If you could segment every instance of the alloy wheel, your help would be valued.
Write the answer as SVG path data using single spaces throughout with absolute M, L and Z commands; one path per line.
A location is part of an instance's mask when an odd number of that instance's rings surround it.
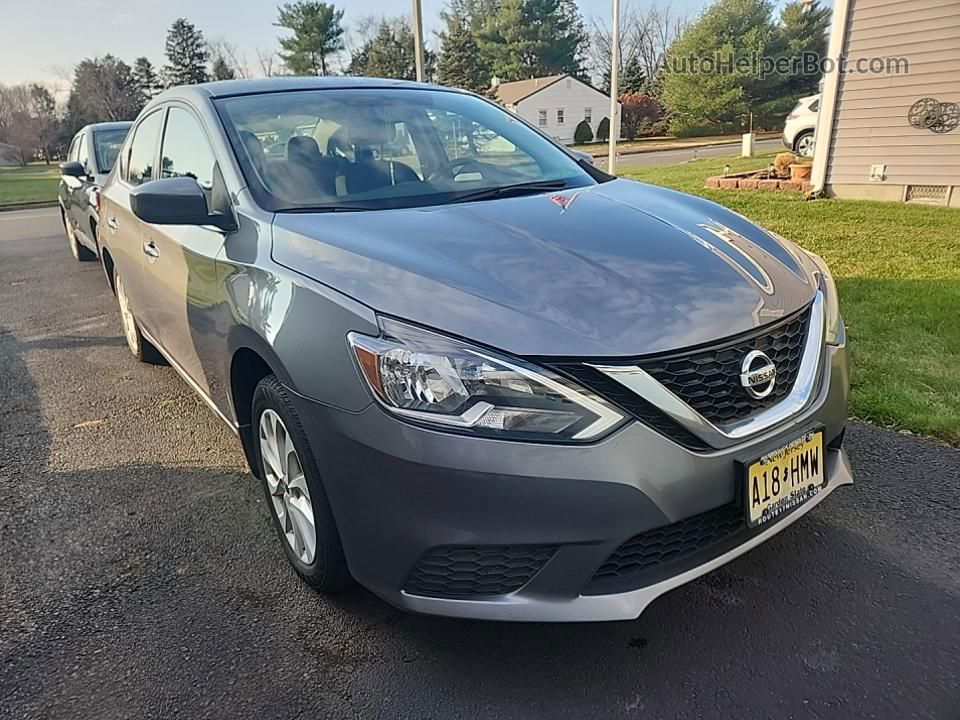
M 799 139 L 797 146 L 797 151 L 800 155 L 808 157 L 812 156 L 814 151 L 814 139 L 813 135 L 808 134 Z
M 310 493 L 302 465 L 291 438 L 280 416 L 274 410 L 267 408 L 261 415 L 259 423 L 259 443 L 265 477 L 268 487 L 273 508 L 288 544 L 300 561 L 307 565 L 312 563 L 316 554 L 317 534 Z

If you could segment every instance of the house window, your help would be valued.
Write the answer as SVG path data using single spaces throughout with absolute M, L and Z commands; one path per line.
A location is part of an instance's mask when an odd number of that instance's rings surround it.
M 538 110 L 538 123 L 539 127 L 547 127 L 547 110 Z
M 592 124 L 592 107 L 584 107 L 584 113 L 583 118 L 588 124 Z
M 557 120 L 556 121 L 558 125 L 564 124 L 564 109 L 558 109 L 556 113 Z

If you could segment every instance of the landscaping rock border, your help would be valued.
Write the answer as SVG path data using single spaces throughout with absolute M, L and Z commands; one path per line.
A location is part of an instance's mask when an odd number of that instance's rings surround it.
M 811 189 L 810 181 L 794 182 L 788 179 L 761 179 L 731 175 L 729 176 L 711 176 L 706 179 L 704 187 L 709 188 L 728 190 L 749 190 L 797 192 L 807 194 Z

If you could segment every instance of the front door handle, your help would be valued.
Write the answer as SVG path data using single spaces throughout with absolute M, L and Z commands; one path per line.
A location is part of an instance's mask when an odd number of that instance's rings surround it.
M 116 233 L 119 229 L 119 224 L 116 218 L 112 216 L 107 218 L 107 224 L 111 231 Z
M 160 253 L 154 241 L 143 242 L 142 248 L 144 253 L 153 260 L 159 258 Z

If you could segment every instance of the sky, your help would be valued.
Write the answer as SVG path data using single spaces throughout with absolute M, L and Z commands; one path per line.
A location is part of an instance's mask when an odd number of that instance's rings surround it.
M 67 90 L 72 69 L 81 59 L 110 53 L 132 64 L 136 57 L 145 55 L 159 68 L 164 62 L 163 49 L 166 31 L 176 18 L 185 17 L 203 31 L 208 40 L 222 38 L 235 45 L 252 69 L 256 68 L 257 49 L 265 51 L 275 50 L 280 29 L 273 27 L 278 0 L 0 0 L 0 83 L 44 82 L 61 94 Z M 344 23 L 348 29 L 365 16 L 411 15 L 412 0 L 333 0 L 345 12 Z M 439 12 L 447 6 L 447 0 L 422 0 L 427 47 L 438 45 L 433 32 L 440 29 Z M 576 0 L 589 25 L 593 17 L 610 18 L 612 0 Z M 674 12 L 695 14 L 708 0 L 666 0 Z M 649 5 L 654 0 L 631 0 L 637 6 Z

